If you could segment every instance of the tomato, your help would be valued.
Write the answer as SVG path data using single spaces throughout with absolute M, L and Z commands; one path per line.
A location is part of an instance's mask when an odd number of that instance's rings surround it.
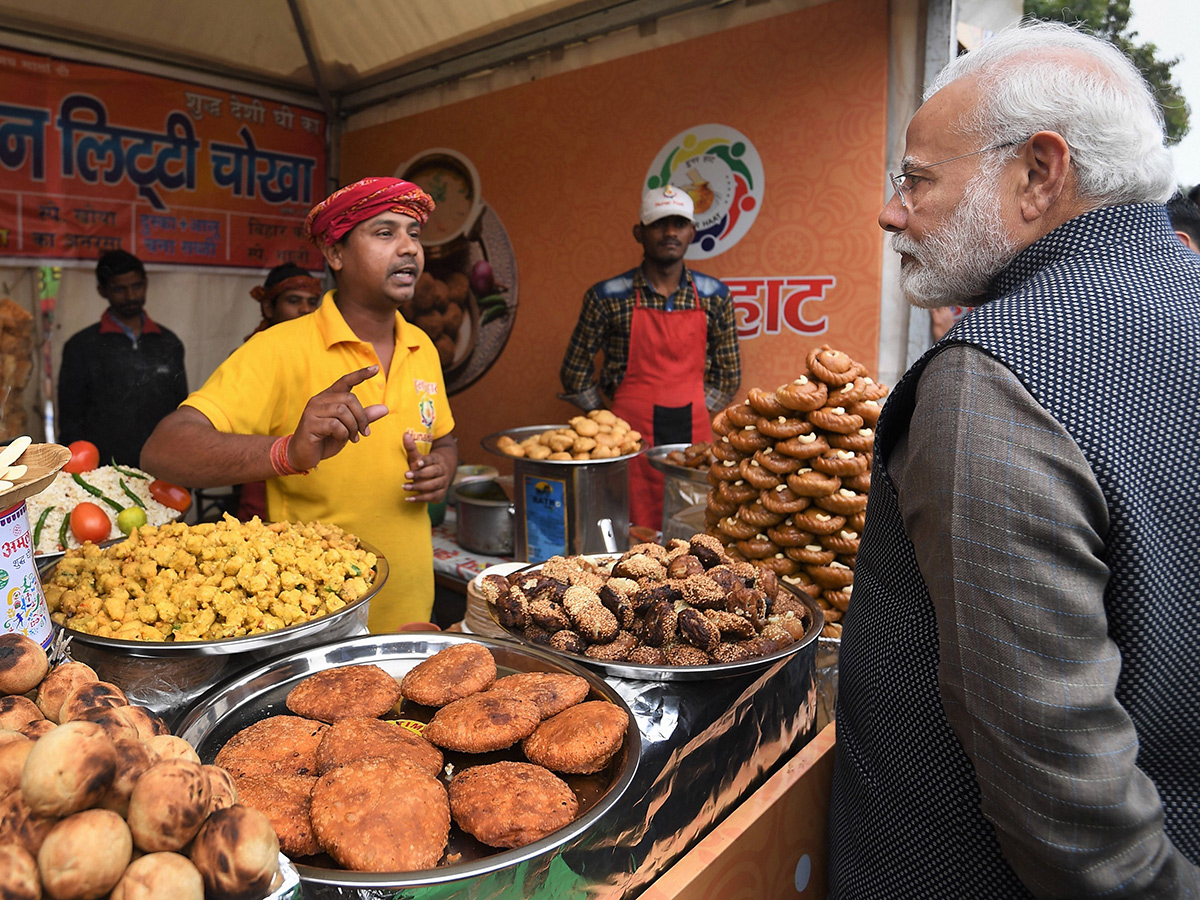
M 72 511 L 70 515 L 70 527 L 77 540 L 81 543 L 88 541 L 99 543 L 108 539 L 111 530 L 112 524 L 104 510 L 95 504 L 88 502 L 81 502 Z
M 149 485 L 150 494 L 155 500 L 163 505 L 180 512 L 185 512 L 190 508 L 192 501 L 191 492 L 186 488 L 162 480 L 154 479 Z
M 93 470 L 99 465 L 99 452 L 97 447 L 89 441 L 80 440 L 71 443 L 68 447 L 72 455 L 62 470 L 69 473 L 81 473 Z

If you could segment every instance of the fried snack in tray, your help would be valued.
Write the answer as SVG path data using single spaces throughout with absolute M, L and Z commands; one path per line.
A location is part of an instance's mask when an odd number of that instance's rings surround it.
M 222 746 L 214 760 L 215 764 L 231 772 L 236 779 L 249 775 L 265 775 L 282 774 L 317 775 L 317 750 L 329 726 L 316 721 L 296 716 L 277 715 L 263 719 L 241 730 Z
M 537 704 L 516 694 L 496 694 L 486 692 L 474 694 L 440 708 L 423 730 L 425 738 L 437 746 L 445 749 L 469 753 L 481 753 L 499 750 L 510 747 L 533 732 L 542 720 Z
M 613 704 L 602 701 L 588 701 L 574 706 L 546 720 L 521 744 L 527 758 L 532 762 L 557 772 L 579 774 L 590 774 L 602 770 L 620 749 L 629 723 L 625 712 Z
M 566 427 L 550 429 L 528 437 L 519 442 L 509 435 L 502 435 L 497 441 L 497 448 L 508 456 L 538 460 L 581 460 L 614 458 L 636 452 L 642 448 L 641 433 L 631 429 L 629 423 L 613 414 L 610 410 L 600 409 L 572 418 Z
M 371 588 L 377 557 L 360 547 L 357 538 L 330 524 L 239 522 L 227 513 L 221 523 L 181 524 L 136 528 L 124 542 L 102 549 L 90 544 L 67 552 L 43 586 L 54 623 L 105 638 L 150 641 L 215 640 L 273 631 L 334 613 L 363 596 Z
M 311 802 L 312 826 L 321 845 L 343 868 L 361 871 L 411 871 L 436 867 L 447 845 L 450 826 L 450 810 L 446 790 L 440 781 L 411 764 L 396 760 L 365 759 L 348 763 L 322 775 L 314 787 Z
M 603 567 L 588 557 L 552 557 L 539 567 L 505 576 L 489 575 L 481 579 L 480 592 L 495 609 L 499 624 L 539 644 L 600 660 L 662 666 L 734 662 L 764 656 L 790 645 L 805 634 L 808 624 L 803 606 L 780 612 L 774 607 L 780 584 L 773 571 L 733 557 L 722 541 L 712 535 L 696 534 L 688 541 L 673 538 L 667 545 L 640 543 Z
M 399 687 L 406 698 L 422 705 L 440 707 L 490 687 L 496 679 L 497 671 L 494 659 L 489 651 L 480 644 L 467 643 L 449 647 L 422 662 L 406 673 Z
M 247 776 L 236 780 L 238 802 L 258 810 L 266 815 L 274 828 L 283 852 L 293 857 L 314 855 L 321 850 L 312 826 L 310 811 L 312 791 L 318 779 L 315 775 L 276 774 Z
M 540 839 L 573 821 L 578 813 L 578 801 L 570 787 L 546 768 L 528 763 L 502 761 L 495 763 L 471 767 L 456 774 L 449 786 L 448 793 L 452 818 L 457 825 L 482 843 L 499 848 L 518 848 Z
M 443 681 L 474 673 L 471 692 L 440 707 L 424 727 L 412 718 L 417 701 L 406 697 L 401 703 L 398 722 L 368 717 L 342 718 L 331 725 L 290 715 L 268 716 L 234 734 L 217 752 L 215 762 L 232 773 L 240 804 L 259 809 L 271 819 L 285 853 L 306 857 L 324 851 L 342 868 L 364 871 L 410 871 L 454 863 L 444 855 L 453 824 L 492 848 L 517 847 L 538 840 L 577 818 L 580 801 L 572 787 L 524 754 L 521 741 L 556 719 L 541 741 L 548 758 L 565 771 L 594 773 L 608 767 L 623 745 L 629 717 L 619 705 L 602 700 L 586 700 L 591 690 L 587 679 L 565 672 L 520 671 L 495 681 L 496 665 L 489 649 L 477 643 L 454 643 L 411 668 L 408 674 L 422 670 L 417 683 L 430 691 Z M 439 745 L 458 755 L 444 757 Z M 491 667 L 483 664 L 480 651 L 487 655 Z
M 709 475 L 710 488 L 705 515 L 707 532 L 722 541 L 731 557 L 751 559 L 769 568 L 791 588 L 809 594 L 826 613 L 822 637 L 841 638 L 840 621 L 852 589 L 853 569 L 861 528 L 848 519 L 864 512 L 869 488 L 875 424 L 889 388 L 868 378 L 865 367 L 841 351 L 823 344 L 807 353 L 805 371 L 773 391 L 751 388 L 744 402 L 727 407 L 714 420 L 714 453 L 723 468 Z M 763 509 L 783 517 L 769 524 L 766 516 L 756 515 L 752 493 L 758 494 Z M 755 462 L 779 477 L 779 484 L 754 467 Z
M 412 763 L 434 777 L 442 770 L 444 760 L 442 752 L 426 739 L 408 728 L 396 723 L 374 718 L 356 717 L 339 720 L 326 731 L 317 750 L 317 766 L 320 774 L 357 759 L 373 757 L 402 759 Z
M 496 681 L 490 690 L 492 694 L 512 694 L 535 702 L 543 721 L 585 700 L 591 688 L 585 679 L 568 673 L 525 672 L 506 676 Z
M 296 715 L 329 723 L 352 717 L 378 717 L 389 711 L 401 697 L 401 689 L 395 679 L 380 667 L 373 665 L 340 666 L 318 672 L 302 681 L 288 693 L 285 704 Z

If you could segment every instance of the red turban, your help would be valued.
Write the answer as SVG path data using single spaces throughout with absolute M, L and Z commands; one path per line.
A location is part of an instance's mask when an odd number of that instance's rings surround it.
M 431 197 L 417 185 L 397 178 L 369 177 L 339 189 L 312 209 L 307 216 L 305 224 L 306 235 L 318 246 L 334 244 L 358 224 L 385 212 L 397 212 L 411 217 L 423 225 L 436 207 Z
M 321 294 L 321 284 L 319 280 L 307 274 L 300 274 L 285 279 L 269 286 L 265 285 L 256 286 L 250 291 L 250 295 L 259 302 L 272 300 L 284 293 L 291 291 L 301 291 Z

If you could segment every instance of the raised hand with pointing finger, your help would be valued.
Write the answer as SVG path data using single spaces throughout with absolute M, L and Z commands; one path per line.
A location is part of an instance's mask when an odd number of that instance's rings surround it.
M 350 389 L 375 375 L 380 367 L 372 365 L 344 375 L 325 390 L 315 395 L 308 401 L 288 447 L 288 462 L 298 470 L 314 469 L 320 461 L 336 454 L 349 442 L 357 442 L 359 438 L 370 434 L 369 425 L 388 414 L 387 406 L 379 404 L 364 407 Z

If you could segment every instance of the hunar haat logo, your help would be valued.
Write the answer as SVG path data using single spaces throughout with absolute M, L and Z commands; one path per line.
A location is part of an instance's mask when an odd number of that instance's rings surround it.
M 688 259 L 705 259 L 719 254 L 733 246 L 746 234 L 756 218 L 764 193 L 764 174 L 758 152 L 747 138 L 735 129 L 720 124 L 704 124 L 684 131 L 668 141 L 653 162 L 646 176 L 644 190 L 653 189 L 669 184 L 686 191 L 693 201 L 697 232 L 686 255 Z

